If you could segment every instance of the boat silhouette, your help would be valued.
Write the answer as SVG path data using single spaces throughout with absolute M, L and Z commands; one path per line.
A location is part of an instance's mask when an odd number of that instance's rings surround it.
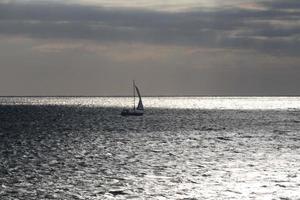
M 139 90 L 135 83 L 135 81 L 133 81 L 133 99 L 134 97 L 133 109 L 130 109 L 124 108 L 121 113 L 122 116 L 142 116 L 144 113 L 144 107 L 142 101 L 141 95 Z M 136 108 L 135 104 L 136 92 L 139 98 L 138 106 Z

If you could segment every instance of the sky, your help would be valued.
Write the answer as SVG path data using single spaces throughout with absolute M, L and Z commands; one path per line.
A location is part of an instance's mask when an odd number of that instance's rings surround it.
M 160 0 L 19 0 L 0 0 L 0 96 L 108 96 L 131 95 L 133 78 L 137 83 L 143 95 L 249 95 L 300 95 L 300 0 Z

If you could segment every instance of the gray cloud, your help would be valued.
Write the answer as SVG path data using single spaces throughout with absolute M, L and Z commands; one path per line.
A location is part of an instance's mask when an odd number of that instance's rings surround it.
M 274 1 L 266 2 L 263 3 L 264 5 L 273 9 L 280 9 L 278 10 L 288 9 L 299 10 L 300 8 L 300 2 L 297 0 L 272 0 Z
M 55 4 L 32 4 L 4 3 L 0 4 L 0 34 L 13 35 L 24 35 L 37 38 L 82 39 L 95 40 L 101 42 L 141 42 L 159 44 L 192 45 L 196 46 L 226 48 L 251 49 L 268 52 L 278 52 L 290 54 L 298 54 L 300 42 L 297 38 L 300 26 L 288 26 L 283 27 L 272 24 L 269 20 L 278 20 L 283 23 L 300 19 L 299 3 L 295 1 L 274 1 L 261 4 L 269 9 L 263 10 L 247 10 L 236 8 L 227 9 L 197 10 L 173 13 L 138 9 L 106 8 L 77 5 Z M 292 8 L 297 10 L 293 12 L 289 12 L 282 9 L 273 9 L 276 8 Z

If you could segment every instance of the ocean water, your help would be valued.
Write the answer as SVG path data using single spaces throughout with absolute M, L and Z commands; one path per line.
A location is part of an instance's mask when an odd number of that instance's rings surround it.
M 133 104 L 132 98 L 114 97 L 0 97 L 0 199 L 140 199 L 295 199 L 300 199 L 300 97 L 144 97 L 145 115 L 141 117 L 120 117 L 121 107 L 129 107 Z

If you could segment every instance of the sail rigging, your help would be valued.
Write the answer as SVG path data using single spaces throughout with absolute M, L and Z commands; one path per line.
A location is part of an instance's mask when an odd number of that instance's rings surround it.
M 135 84 L 135 88 L 137 92 L 139 98 L 139 102 L 137 108 L 137 110 L 144 110 L 144 109 L 141 96 L 140 93 L 140 92 L 137 86 Z

